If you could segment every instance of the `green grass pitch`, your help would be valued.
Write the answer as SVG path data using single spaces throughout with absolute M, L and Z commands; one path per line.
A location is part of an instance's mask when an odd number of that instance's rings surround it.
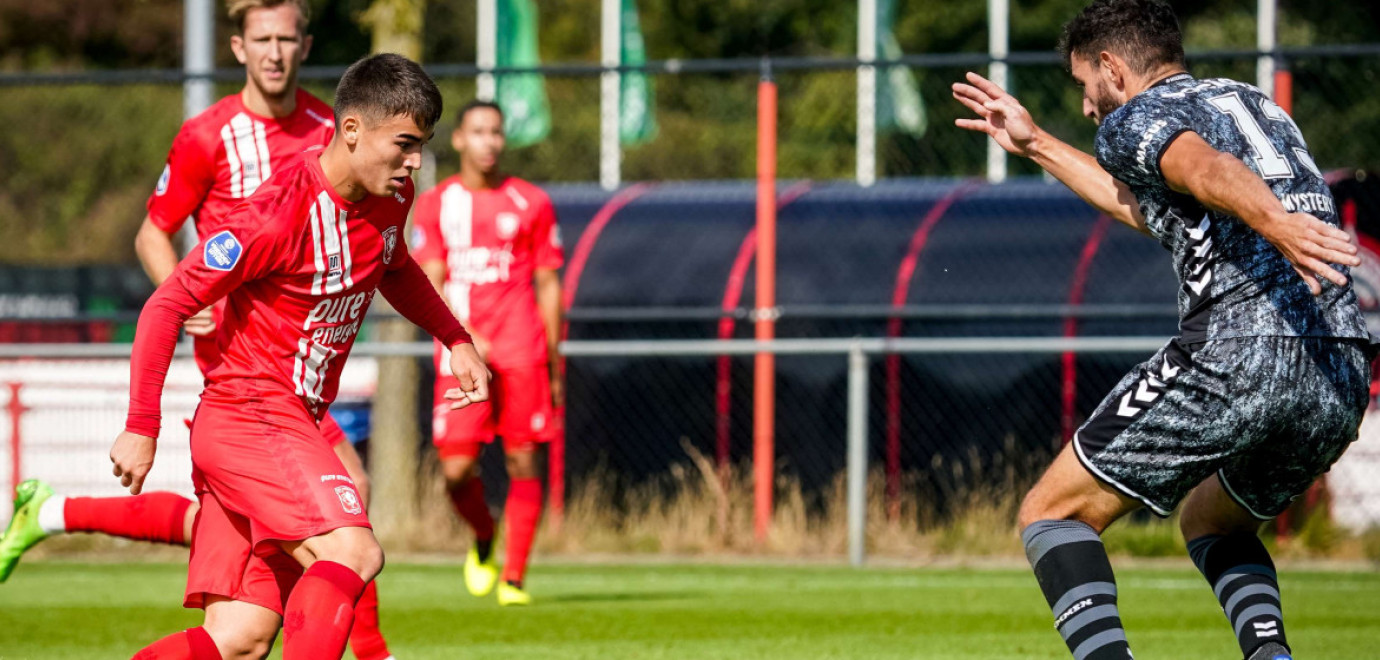
M 765 565 L 537 565 L 528 581 L 537 605 L 527 609 L 500 609 L 492 599 L 475 599 L 464 592 L 458 565 L 394 563 L 380 579 L 383 628 L 399 660 L 493 658 L 606 659 L 610 658 L 957 659 L 1004 660 L 1068 657 L 1032 577 L 1022 569 L 917 569 Z M 163 634 L 199 624 L 199 613 L 179 608 L 185 567 L 177 564 L 93 564 L 30 561 L 0 588 L 0 660 L 63 660 L 125 658 Z M 1185 560 L 1183 568 L 1122 568 L 1119 572 L 1122 612 L 1138 660 L 1240 659 L 1234 640 L 1209 590 Z M 1299 660 L 1380 658 L 1380 573 L 1284 571 L 1286 625 Z

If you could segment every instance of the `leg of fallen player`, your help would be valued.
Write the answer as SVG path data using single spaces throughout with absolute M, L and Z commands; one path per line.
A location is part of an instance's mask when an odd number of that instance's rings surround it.
M 1288 654 L 1278 581 L 1273 562 L 1257 533 L 1262 522 L 1236 503 L 1226 492 L 1218 475 L 1214 475 L 1191 492 L 1183 508 L 1180 524 L 1191 558 L 1210 584 L 1232 626 L 1245 659 L 1272 658 L 1278 653 Z
M 17 486 L 14 501 L 14 515 L 0 539 L 0 583 L 6 581 L 25 552 L 50 536 L 75 532 L 96 533 L 135 540 L 185 545 L 189 542 L 191 529 L 198 507 L 192 500 L 172 492 L 154 492 L 133 496 L 101 497 L 65 497 L 54 493 L 53 489 L 41 480 L 29 479 Z
M 1080 660 L 1125 660 L 1130 657 L 1129 646 L 1119 615 L 1115 577 L 1099 534 L 1111 523 L 1140 505 L 1095 479 L 1077 459 L 1070 444 L 1063 449 L 1023 502 L 1019 517 L 1026 554 L 1055 619 L 1055 625 L 1074 656 Z

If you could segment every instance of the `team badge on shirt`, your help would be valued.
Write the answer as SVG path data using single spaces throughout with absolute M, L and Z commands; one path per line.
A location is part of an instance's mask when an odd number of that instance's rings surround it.
M 393 253 L 396 247 L 397 239 L 397 226 L 390 226 L 382 232 L 382 237 L 384 241 L 383 264 L 390 264 L 392 259 Z
M 211 237 L 205 242 L 203 252 L 203 259 L 206 266 L 214 270 L 228 272 L 236 266 L 243 253 L 243 246 L 238 240 L 228 229 Z
M 335 487 L 335 491 L 341 503 L 343 509 L 347 514 L 358 515 L 363 511 L 360 500 L 354 488 L 347 485 L 344 485 Z
M 165 167 L 161 174 L 156 186 L 155 193 L 156 196 L 163 196 L 167 191 L 170 180 L 170 165 L 165 165 Z
M 500 240 L 511 240 L 516 234 L 520 227 L 520 220 L 516 214 L 510 213 L 498 213 L 496 217 L 497 231 Z

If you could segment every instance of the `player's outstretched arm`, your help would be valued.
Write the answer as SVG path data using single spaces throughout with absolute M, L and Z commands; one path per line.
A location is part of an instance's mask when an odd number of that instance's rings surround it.
M 1347 277 L 1331 265 L 1357 266 L 1361 264 L 1357 249 L 1346 232 L 1309 214 L 1288 212 L 1263 179 L 1236 157 L 1216 150 L 1196 133 L 1188 131 L 1175 138 L 1165 150 L 1160 161 L 1160 168 L 1166 182 L 1173 190 L 1191 195 L 1206 207 L 1240 219 L 1280 250 L 1307 284 L 1314 295 L 1321 293 L 1320 276 L 1339 286 L 1347 285 Z
M 145 304 L 136 327 L 136 334 L 131 353 L 130 401 L 125 430 L 117 438 L 110 452 L 114 474 L 135 496 L 141 492 L 143 481 L 152 467 L 161 423 L 161 396 L 168 368 L 175 350 L 179 327 L 202 306 L 185 289 L 176 277 L 164 282 Z
M 1039 127 L 1018 100 L 990 81 L 970 71 L 967 75 L 968 83 L 955 83 L 952 87 L 953 97 L 974 113 L 978 118 L 960 118 L 955 122 L 958 127 L 987 134 L 1009 153 L 1030 159 L 1063 183 L 1091 205 L 1115 219 L 1144 233 L 1146 229 L 1137 201 L 1128 188 L 1105 171 L 1091 154 L 1081 151 L 1049 134 Z

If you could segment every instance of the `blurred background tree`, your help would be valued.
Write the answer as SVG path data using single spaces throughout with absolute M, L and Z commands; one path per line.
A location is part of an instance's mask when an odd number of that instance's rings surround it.
M 181 91 L 175 85 L 4 87 L 0 121 L 9 129 L 0 134 L 0 263 L 133 263 L 131 241 L 181 115 Z M 78 71 L 179 67 L 182 49 L 181 0 L 0 0 L 0 71 Z M 856 50 L 855 4 L 824 0 L 639 0 L 638 7 L 649 60 L 780 56 L 849 56 Z M 657 137 L 625 151 L 624 180 L 749 178 L 754 170 L 756 73 L 660 76 L 656 85 Z M 1371 93 L 1380 77 L 1380 64 L 1373 58 L 1297 61 L 1296 112 L 1321 166 L 1376 166 L 1380 161 L 1380 99 Z M 778 72 L 781 93 L 780 172 L 784 178 L 845 179 L 853 176 L 854 78 L 850 71 Z M 962 75 L 962 68 L 914 71 L 930 124 L 924 134 L 883 133 L 878 141 L 882 176 L 980 175 L 985 159 L 982 137 L 949 128 L 961 109 L 949 99 L 948 84 Z M 510 152 L 510 170 L 537 181 L 592 181 L 598 173 L 598 78 L 548 76 L 547 89 L 555 116 L 548 140 Z M 894 35 L 905 53 L 984 52 L 987 45 L 985 3 L 962 0 L 898 0 Z M 1380 42 L 1380 3 L 1282 1 L 1279 41 L 1286 46 Z M 543 0 L 539 3 L 541 60 L 550 63 L 599 61 L 599 0 Z M 1027 66 L 1013 68 L 1013 88 L 1051 130 L 1085 147 L 1095 128 L 1078 114 L 1078 93 L 1058 66 Z M 1253 48 L 1255 0 L 1173 1 L 1185 27 L 1188 50 Z M 360 24 L 370 0 L 314 0 L 312 65 L 345 66 L 370 50 L 370 36 Z M 429 0 L 424 13 L 422 59 L 430 63 L 473 62 L 475 43 L 474 2 Z M 1018 0 L 1013 3 L 1011 46 L 1014 51 L 1050 51 L 1063 25 L 1085 0 Z M 1246 58 L 1194 67 L 1196 73 L 1254 79 L 1254 62 Z M 447 116 L 432 143 L 443 177 L 458 166 L 446 137 L 453 123 Z M 473 95 L 472 79 L 439 80 L 451 109 Z M 218 65 L 236 66 L 227 46 L 231 27 L 222 15 L 218 29 Z M 319 80 L 306 87 L 329 100 L 333 83 Z M 1015 174 L 1035 174 L 1030 164 L 1012 162 Z M 218 91 L 231 94 L 239 85 L 222 84 Z

